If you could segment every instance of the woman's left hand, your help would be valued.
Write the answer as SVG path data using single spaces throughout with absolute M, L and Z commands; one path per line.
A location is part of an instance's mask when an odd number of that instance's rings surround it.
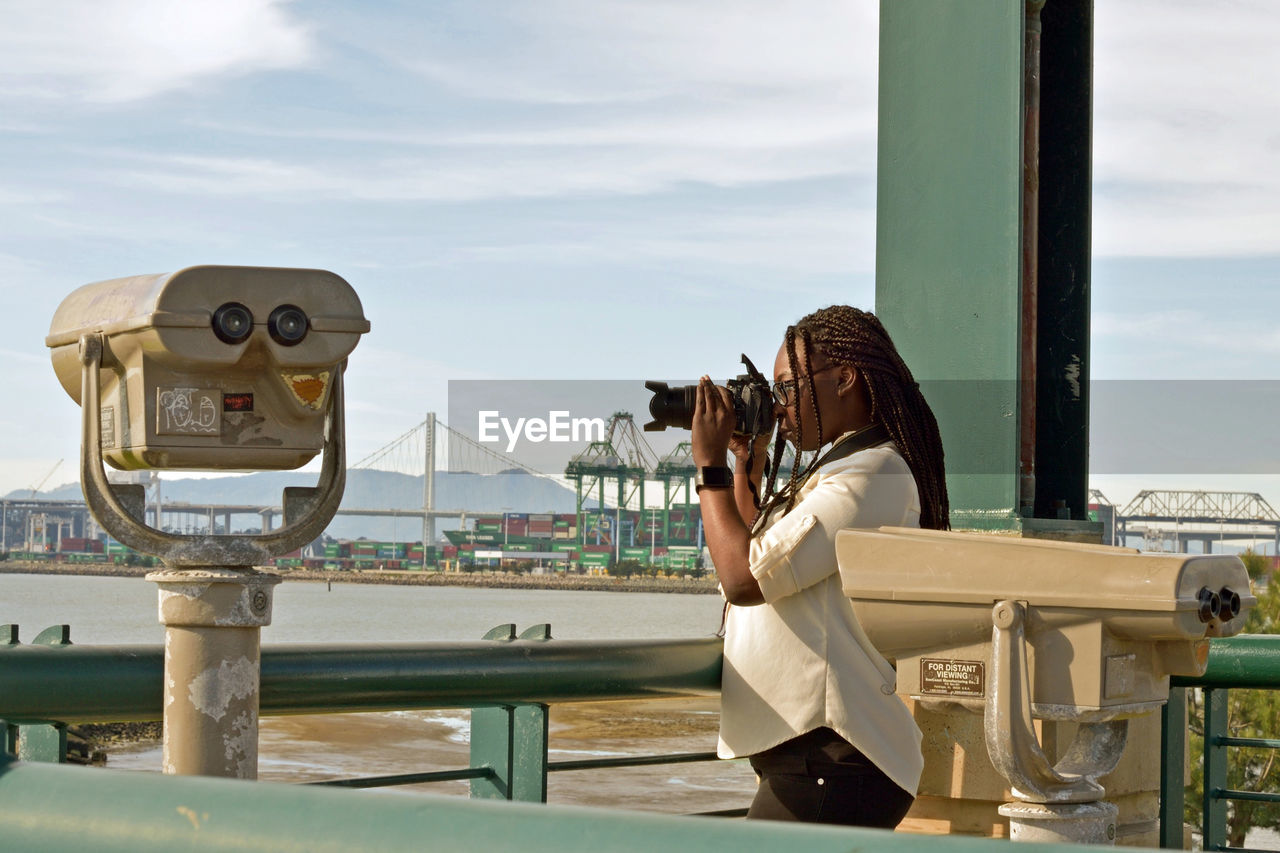
M 699 381 L 695 401 L 695 408 L 692 423 L 691 451 L 694 464 L 700 467 L 721 466 L 725 464 L 730 441 L 736 422 L 736 416 L 728 389 L 714 385 L 708 376 L 704 375 Z

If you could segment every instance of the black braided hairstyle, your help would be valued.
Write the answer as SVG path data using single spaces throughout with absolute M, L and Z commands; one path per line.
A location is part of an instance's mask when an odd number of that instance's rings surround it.
M 882 423 L 904 457 L 915 479 L 921 503 L 921 527 L 932 529 L 950 529 L 942 443 L 935 418 L 912 375 L 880 321 L 872 314 L 850 306 L 832 306 L 811 313 L 786 330 L 785 349 L 792 376 L 800 378 L 797 343 L 803 343 L 809 353 L 819 353 L 834 363 L 856 367 L 869 393 L 872 423 Z M 789 479 L 781 490 L 775 491 L 776 480 L 787 442 L 777 439 L 770 462 L 760 518 L 785 502 L 785 513 L 794 506 L 798 487 L 810 469 L 800 470 L 798 454 Z M 818 435 L 817 447 L 837 436 L 824 436 L 810 358 L 802 380 L 807 385 Z M 802 419 L 797 418 L 796 447 L 804 444 Z

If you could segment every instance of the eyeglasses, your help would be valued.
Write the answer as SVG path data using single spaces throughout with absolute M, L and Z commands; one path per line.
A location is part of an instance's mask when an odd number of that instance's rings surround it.
M 789 379 L 776 381 L 772 386 L 772 393 L 774 401 L 780 406 L 787 407 L 792 404 L 792 400 L 798 398 L 799 380 L 793 378 Z M 840 365 L 831 364 L 813 371 L 810 375 L 815 376 L 826 371 L 840 367 Z

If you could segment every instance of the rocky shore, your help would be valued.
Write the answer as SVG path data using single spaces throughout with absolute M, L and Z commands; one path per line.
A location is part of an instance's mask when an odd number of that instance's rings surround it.
M 568 574 L 521 574 L 498 572 L 387 571 L 383 570 L 350 571 L 296 570 L 280 569 L 279 573 L 285 581 L 301 581 L 335 583 L 356 583 L 484 588 L 572 590 L 626 592 L 717 594 L 717 584 L 713 578 L 621 577 Z M 87 563 L 68 563 L 0 561 L 0 573 L 142 577 L 153 569 L 142 567 Z

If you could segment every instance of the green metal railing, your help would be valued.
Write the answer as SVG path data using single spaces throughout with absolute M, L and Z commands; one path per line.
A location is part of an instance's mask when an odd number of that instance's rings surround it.
M 469 779 L 473 798 L 545 802 L 548 772 L 714 760 L 714 752 L 550 762 L 547 757 L 548 705 L 561 702 L 713 695 L 719 690 L 722 647 L 720 639 L 585 642 L 550 639 L 545 625 L 519 635 L 507 624 L 477 642 L 353 646 L 319 645 L 276 646 L 263 648 L 261 707 L 264 715 L 466 707 L 472 709 L 471 767 L 452 770 L 327 781 L 306 786 L 271 786 L 264 802 L 330 817 L 324 787 L 363 788 Z M 159 802 L 179 801 L 199 804 L 174 807 L 184 819 L 172 827 L 172 815 L 156 814 L 158 840 L 197 827 L 204 838 L 236 839 L 248 849 L 276 849 L 274 829 L 246 840 L 230 824 L 214 832 L 206 804 L 181 792 L 212 786 L 224 817 L 241 808 L 254 814 L 261 785 L 248 788 L 225 782 L 62 768 L 38 768 L 37 762 L 58 762 L 65 752 L 67 723 L 160 719 L 163 651 L 159 646 L 71 646 L 65 625 L 47 629 L 30 645 L 19 645 L 16 628 L 0 625 L 0 729 L 11 752 L 16 739 L 23 745 L 18 762 L 0 754 L 0 847 L 22 837 L 33 842 L 14 849 L 63 849 L 60 832 L 82 818 L 109 833 L 138 832 L 133 823 Z M 1226 716 L 1229 689 L 1280 689 L 1280 636 L 1244 636 L 1213 641 L 1205 676 L 1174 679 L 1162 733 L 1161 845 L 1182 847 L 1188 688 L 1204 691 L 1205 734 L 1203 805 L 1204 850 L 1242 850 L 1226 846 L 1228 805 L 1232 801 L 1280 802 L 1278 794 L 1231 790 L 1227 786 L 1227 748 L 1280 748 L 1280 739 L 1229 737 Z M 401 829 L 372 829 L 365 842 L 376 849 L 395 849 L 397 833 L 428 813 L 454 830 L 471 812 L 433 803 L 431 807 L 407 807 L 385 817 Z M 28 792 L 49 785 L 50 803 L 71 797 L 77 819 L 66 823 L 67 812 L 50 805 L 64 822 L 54 831 L 28 803 Z M 629 848 L 612 835 L 632 825 L 632 818 L 603 821 L 582 818 L 582 838 L 609 838 L 610 849 L 652 849 L 652 837 Z M 309 849 L 355 849 L 350 838 L 318 818 L 306 822 Z M 483 833 L 457 830 L 448 843 L 481 843 Z M 118 849 L 152 849 L 129 834 Z M 105 807 L 123 790 L 134 805 Z M 279 791 L 281 787 L 312 792 L 321 799 Z M 301 823 L 284 822 L 278 828 L 296 833 Z M 746 849 L 768 847 L 757 838 Z M 506 831 L 495 828 L 489 844 Z
M 482 641 L 354 646 L 308 645 L 265 647 L 261 655 L 261 714 L 268 715 L 387 711 L 465 707 L 471 709 L 471 768 L 324 781 L 315 785 L 364 788 L 470 779 L 472 798 L 545 802 L 548 772 L 717 760 L 714 751 L 559 762 L 548 761 L 548 709 L 552 703 L 719 694 L 722 643 L 719 638 L 639 641 L 551 641 L 549 625 L 537 625 L 518 635 L 513 624 L 495 627 Z M 16 626 L 2 626 L 0 634 L 0 719 L 7 721 L 8 742 L 20 742 L 19 758 L 57 763 L 65 753 L 67 723 L 157 720 L 161 718 L 163 650 L 160 646 L 71 646 L 66 625 L 45 630 L 30 646 L 19 645 Z
M 1228 748 L 1280 749 L 1280 739 L 1230 737 L 1228 731 L 1228 696 L 1231 689 L 1280 690 L 1280 635 L 1241 635 L 1233 638 L 1215 640 L 1211 643 L 1207 671 L 1202 677 L 1173 677 L 1170 700 L 1164 708 L 1162 728 L 1161 819 L 1160 843 L 1162 847 L 1178 849 L 1183 846 L 1184 779 L 1185 769 L 1182 758 L 1186 751 L 1188 729 L 1186 691 L 1197 688 L 1203 691 L 1204 723 L 1203 776 L 1202 801 L 1202 846 L 1205 851 L 1243 851 L 1247 848 L 1228 847 L 1228 804 L 1233 801 L 1280 803 L 1280 794 L 1228 789 Z
M 1007 841 L 898 834 L 886 831 L 787 823 L 722 821 L 565 806 L 485 802 L 452 797 L 410 797 L 289 785 L 82 768 L 14 761 L 0 754 L 0 848 L 35 853 L 58 851 L 108 853 L 172 853 L 176 850 L 344 853 L 430 850 L 436 853 L 521 850 L 528 851 L 637 853 L 724 850 L 740 853 L 800 849 L 810 853 L 842 853 L 871 849 L 884 853 L 992 853 L 1007 849 Z M 1070 845 L 1041 845 L 1045 853 L 1079 851 Z
M 177 849 L 256 851 L 543 850 L 566 851 L 737 850 L 746 852 L 796 848 L 819 853 L 866 848 L 903 853 L 992 853 L 1001 840 L 896 835 L 884 831 L 761 822 L 751 825 L 594 808 L 482 802 L 485 797 L 532 800 L 545 796 L 545 772 L 702 759 L 711 753 L 548 763 L 545 758 L 547 704 L 564 701 L 714 695 L 719 689 L 722 644 L 716 639 L 616 642 L 548 641 L 542 627 L 517 638 L 509 625 L 488 641 L 413 645 L 266 647 L 262 655 L 262 709 L 267 715 L 473 706 L 473 768 L 415 776 L 472 780 L 474 797 L 389 797 L 322 787 L 87 769 L 13 758 L 0 751 L 0 848 L 28 851 L 171 851 Z M 32 726 L 61 727 L 68 722 L 159 719 L 162 650 L 152 646 L 97 648 L 68 645 L 65 629 L 45 631 L 39 645 L 19 646 L 15 629 L 0 632 L 0 719 L 24 728 L 24 741 L 31 741 Z M 345 787 L 369 787 L 384 781 L 378 777 L 340 782 Z M 1073 849 L 1048 844 L 1047 851 Z

